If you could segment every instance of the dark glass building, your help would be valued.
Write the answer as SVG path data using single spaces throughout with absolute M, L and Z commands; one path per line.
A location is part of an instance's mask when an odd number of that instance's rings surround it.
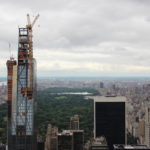
M 62 133 L 58 134 L 58 143 L 57 150 L 73 150 L 73 133 L 69 131 L 71 130 L 64 130 Z
M 94 97 L 94 135 L 95 139 L 97 137 L 103 136 L 106 138 L 109 148 L 111 149 L 113 148 L 113 144 L 125 144 L 126 142 L 126 129 L 125 122 L 126 114 L 125 105 L 126 98 L 124 97 L 118 97 L 112 96 L 114 97 L 108 96 L 110 97 L 99 96 L 95 96 L 97 97 Z
M 83 130 L 74 130 L 72 131 L 73 133 L 73 150 L 83 150 L 84 140 L 84 134 Z
M 63 132 L 58 134 L 57 140 L 58 138 L 57 145 L 58 143 L 57 147 L 57 150 L 83 150 L 84 144 L 84 131 L 82 130 L 63 130 Z

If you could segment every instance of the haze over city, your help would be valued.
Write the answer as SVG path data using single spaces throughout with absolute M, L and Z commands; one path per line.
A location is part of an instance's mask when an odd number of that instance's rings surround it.
M 150 8 L 150 1 L 146 0 L 89 0 L 62 0 L 48 1 L 50 0 L 39 1 L 31 0 L 23 1 L 15 0 L 11 1 L 5 0 L 7 1 L 1 1 L 0 10 L 1 15 L 0 16 L 1 23 L 0 24 L 0 53 L 1 57 L 0 62 L 0 77 L 6 76 L 6 60 L 10 57 L 9 46 L 9 42 L 11 45 L 11 52 L 16 59 L 17 55 L 17 42 L 18 26 L 21 27 L 25 25 L 26 16 L 27 12 L 31 14 L 31 20 L 33 15 L 40 14 L 40 18 L 34 28 L 34 56 L 38 61 L 37 68 L 39 77 L 44 76 L 120 76 L 150 76 L 150 62 L 149 58 L 150 54 Z

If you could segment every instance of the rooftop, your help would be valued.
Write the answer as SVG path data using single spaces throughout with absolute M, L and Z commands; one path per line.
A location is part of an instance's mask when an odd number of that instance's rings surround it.
M 148 149 L 150 148 L 145 145 L 114 145 L 114 148 L 117 149 Z
M 88 96 L 88 98 L 93 99 L 94 99 L 95 102 L 126 102 L 127 98 L 126 100 L 126 97 L 122 96 Z
M 107 145 L 107 143 L 106 138 L 102 136 L 103 137 L 99 137 L 95 139 L 94 140 L 92 144 L 93 145 Z

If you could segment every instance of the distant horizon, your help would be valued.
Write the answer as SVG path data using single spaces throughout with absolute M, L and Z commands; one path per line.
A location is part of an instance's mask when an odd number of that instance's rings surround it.
M 48 79 L 52 78 L 63 79 L 81 79 L 79 78 L 84 79 L 82 78 L 87 79 L 85 78 L 89 79 L 87 78 L 93 79 L 91 78 L 96 79 L 101 78 L 102 79 L 106 79 L 104 78 L 109 79 L 127 79 L 125 78 L 130 79 L 150 79 L 150 76 L 40 76 L 36 78 L 39 79 Z M 0 81 L 2 79 L 7 79 L 7 77 L 0 77 Z

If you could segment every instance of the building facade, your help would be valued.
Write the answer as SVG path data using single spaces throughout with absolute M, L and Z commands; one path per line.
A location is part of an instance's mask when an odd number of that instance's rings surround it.
M 45 150 L 57 150 L 57 140 L 58 128 L 54 127 L 50 124 L 49 123 L 47 130 L 46 137 L 45 146 Z
M 70 130 L 79 130 L 79 116 L 77 115 L 75 115 L 71 117 L 70 120 Z
M 24 28 L 19 28 L 18 54 L 18 64 L 16 64 L 16 61 L 12 60 L 7 60 L 8 76 L 8 119 L 9 117 L 8 126 L 8 150 L 36 150 L 37 148 L 37 141 L 35 120 L 36 116 L 36 62 L 34 58 L 33 57 L 33 53 L 32 32 L 32 25 L 31 25 Z M 35 24 L 35 19 L 34 22 Z
M 94 96 L 94 138 L 101 137 L 99 136 L 104 136 L 106 139 L 110 148 L 110 150 L 113 146 L 113 144 L 125 144 L 126 142 L 126 98 L 124 97 L 120 97 L 112 96 L 114 97 L 109 96 L 109 97 L 100 96 L 96 96 L 95 98 Z
M 147 106 L 145 109 L 145 144 L 150 147 L 150 106 Z
M 57 150 L 73 150 L 73 133 L 69 131 L 71 130 L 64 130 L 63 132 L 58 134 L 58 143 Z
M 73 150 L 83 150 L 84 144 L 84 131 L 82 130 L 74 130 L 72 131 L 73 135 Z

